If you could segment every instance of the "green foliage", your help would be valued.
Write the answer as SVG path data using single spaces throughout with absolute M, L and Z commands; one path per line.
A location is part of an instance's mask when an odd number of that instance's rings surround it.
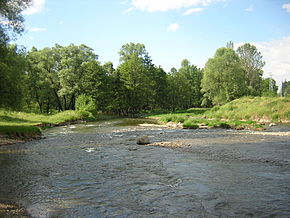
M 23 24 L 24 20 L 23 16 L 21 12 L 25 9 L 31 4 L 31 0 L 16 0 L 18 1 L 12 0 L 1 0 L 0 3 L 0 15 L 1 19 L 0 26 L 0 46 L 6 44 L 11 38 L 15 38 L 16 34 L 20 34 L 24 30 L 24 26 Z
M 92 49 L 85 45 L 81 45 L 77 46 L 73 44 L 66 46 L 61 46 L 56 44 L 54 48 L 46 48 L 39 50 L 32 48 L 27 57 L 28 61 L 27 88 L 30 98 L 28 99 L 29 103 L 34 102 L 38 104 L 40 112 L 50 112 L 51 108 L 56 108 L 60 111 L 66 110 L 75 109 L 76 96 L 82 94 L 93 95 L 92 92 L 99 91 L 99 83 L 103 82 L 95 80 L 99 79 L 98 75 L 101 70 L 104 76 L 106 74 L 101 68 L 100 64 L 96 61 L 97 55 L 93 53 Z M 98 98 L 95 96 L 91 96 L 93 97 Z
M 191 65 L 189 61 L 186 59 L 181 62 L 181 68 L 177 71 L 176 69 L 172 69 L 172 72 L 167 76 L 168 92 L 168 102 L 169 106 L 168 106 L 171 110 L 182 109 L 186 109 L 192 107 L 197 107 L 201 105 L 201 100 L 202 96 L 201 92 L 201 88 L 202 70 L 198 68 L 194 65 Z
M 22 105 L 22 100 L 24 88 L 23 87 L 23 82 L 25 74 L 26 65 L 24 55 L 25 57 L 25 52 L 23 49 L 19 49 L 16 45 L 10 45 L 6 46 L 0 46 L 0 103 L 0 107 L 8 108 L 13 109 L 20 109 Z
M 190 120 L 186 120 L 183 124 L 184 129 L 185 128 L 192 129 L 197 129 L 200 127 L 195 123 L 197 122 L 193 122 L 195 121 L 188 119 Z
M 262 59 L 263 57 L 261 54 L 254 45 L 248 44 L 250 43 L 245 43 L 245 44 L 241 46 L 237 49 L 237 53 L 239 56 L 241 61 L 242 67 L 245 73 L 246 81 L 249 96 L 250 95 L 257 96 L 261 96 L 261 92 L 262 78 L 263 72 L 262 68 L 264 67 L 265 63 Z
M 275 97 L 277 96 L 278 86 L 276 85 L 276 81 L 274 79 L 270 78 L 267 78 L 262 80 L 262 86 L 261 90 L 262 96 L 269 97 Z
M 71 44 L 67 46 L 56 45 L 51 48 L 44 48 L 40 50 L 33 48 L 27 53 L 14 46 L 4 47 L 6 52 L 0 53 L 0 107 L 51 114 L 57 112 L 76 109 L 84 113 L 89 117 L 98 113 L 107 113 L 125 116 L 134 116 L 144 111 L 168 110 L 173 111 L 185 110 L 194 107 L 211 107 L 215 105 L 221 105 L 248 94 L 274 96 L 278 90 L 274 80 L 270 79 L 261 80 L 262 73 L 261 68 L 264 64 L 261 55 L 253 45 L 246 44 L 237 49 L 237 53 L 233 49 L 233 42 L 228 42 L 228 48 L 219 48 L 213 57 L 208 60 L 205 69 L 200 69 L 193 65 L 186 59 L 181 62 L 181 66 L 178 70 L 174 68 L 168 74 L 160 67 L 154 65 L 144 45 L 139 43 L 128 43 L 122 46 L 120 53 L 120 64 L 115 70 L 112 63 L 108 62 L 102 65 L 97 59 L 98 57 L 91 48 L 85 45 L 77 45 Z M 238 108 L 234 105 L 228 105 L 229 114 L 216 113 L 216 117 L 235 118 L 240 116 L 234 113 Z M 187 117 L 171 117 L 174 122 L 186 122 Z M 286 81 L 281 90 L 286 96 L 289 90 Z M 244 118 L 248 119 L 252 116 L 246 113 Z M 276 117 L 276 111 L 272 111 L 274 120 Z M 212 110 L 219 111 L 218 107 Z
M 111 109 L 121 115 L 135 115 L 144 110 L 150 110 L 158 108 L 164 108 L 167 100 L 167 85 L 166 74 L 161 67 L 157 67 L 153 64 L 151 59 L 143 44 L 136 43 L 130 43 L 123 45 L 119 53 L 121 63 L 118 68 L 117 71 L 112 74 L 111 80 L 113 89 L 112 92 L 114 97 L 110 106 Z
M 206 93 L 206 97 L 215 105 L 221 105 L 240 97 L 246 94 L 247 90 L 246 91 L 245 75 L 239 58 L 235 51 L 229 48 L 221 48 L 216 51 L 214 58 L 209 59 L 205 67 L 204 72 L 204 76 L 201 84 L 203 93 Z
M 290 81 L 284 81 L 282 84 L 281 95 L 284 97 L 289 97 L 290 95 Z
M 76 110 L 81 111 L 87 111 L 92 113 L 96 112 L 96 106 L 94 101 L 91 96 L 81 95 L 77 97 L 76 104 Z

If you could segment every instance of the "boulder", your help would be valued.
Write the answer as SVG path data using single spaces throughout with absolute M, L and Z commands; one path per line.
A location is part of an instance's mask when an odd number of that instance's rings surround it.
M 150 144 L 150 141 L 148 136 L 142 136 L 137 139 L 137 144 L 141 145 Z

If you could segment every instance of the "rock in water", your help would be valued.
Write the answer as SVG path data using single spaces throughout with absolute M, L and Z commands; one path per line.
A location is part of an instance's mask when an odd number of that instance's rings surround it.
M 275 123 L 270 123 L 269 126 L 270 127 L 278 125 Z
M 150 141 L 148 136 L 143 136 L 139 138 L 138 137 L 137 144 L 141 145 L 150 144 Z

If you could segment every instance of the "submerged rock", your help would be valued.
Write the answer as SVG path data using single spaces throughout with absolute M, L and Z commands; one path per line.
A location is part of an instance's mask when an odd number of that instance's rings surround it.
M 150 144 L 150 141 L 148 136 L 141 136 L 141 137 L 137 139 L 137 144 L 141 145 Z

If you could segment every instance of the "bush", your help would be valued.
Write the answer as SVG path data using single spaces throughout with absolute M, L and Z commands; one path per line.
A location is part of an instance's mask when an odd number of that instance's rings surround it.
M 92 98 L 92 97 L 84 95 L 79 95 L 76 100 L 76 109 L 79 111 L 85 111 L 93 113 L 97 112 L 96 111 L 96 105 L 93 99 Z

